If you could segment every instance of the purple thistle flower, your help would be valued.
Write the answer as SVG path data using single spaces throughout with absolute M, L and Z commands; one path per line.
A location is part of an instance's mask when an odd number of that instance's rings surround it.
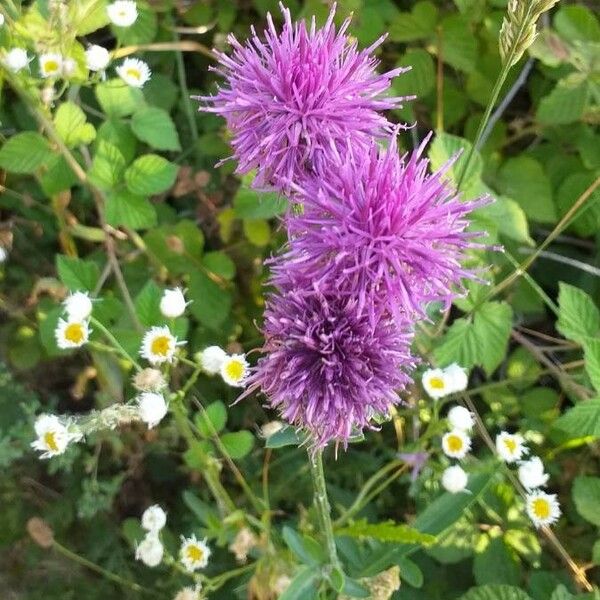
M 346 444 L 351 436 L 369 425 L 372 418 L 379 414 L 387 414 L 391 406 L 399 402 L 398 392 L 411 381 L 406 371 L 413 367 L 415 362 L 410 353 L 411 335 L 383 313 L 375 320 L 359 309 L 358 301 L 312 285 L 307 281 L 296 289 L 274 294 L 268 297 L 263 330 L 265 335 L 264 356 L 260 358 L 249 380 L 251 390 L 260 385 L 272 408 L 276 408 L 287 421 L 308 431 L 315 447 L 325 446 L 331 439 Z
M 267 16 L 268 27 L 262 41 L 252 27 L 252 37 L 243 45 L 231 34 L 228 39 L 233 48 L 232 56 L 217 52 L 222 67 L 214 69 L 225 78 L 225 86 L 213 97 L 195 97 L 209 104 L 200 109 L 222 115 L 233 133 L 232 144 L 239 174 L 257 169 L 255 185 L 285 188 L 304 174 L 325 165 L 332 153 L 344 154 L 351 148 L 368 148 L 373 137 L 381 137 L 391 130 L 391 123 L 377 111 L 401 107 L 401 101 L 408 98 L 384 97 L 392 78 L 408 69 L 398 68 L 382 75 L 375 72 L 378 62 L 371 54 L 384 41 L 385 35 L 367 49 L 359 51 L 355 41 L 351 42 L 345 34 L 351 20 L 345 20 L 337 32 L 334 23 L 335 3 L 324 27 L 317 30 L 313 16 L 310 27 L 303 21 L 292 23 L 290 11 L 280 4 L 284 19 L 283 30 L 278 34 L 271 16 Z
M 398 156 L 395 134 L 387 149 L 380 149 L 374 141 L 368 152 L 353 152 L 334 161 L 316 177 L 309 177 L 294 188 L 296 201 L 304 206 L 300 214 L 290 213 L 286 218 L 290 240 L 288 250 L 273 266 L 273 281 L 278 287 L 296 286 L 298 281 L 313 281 L 319 286 L 325 283 L 345 296 L 358 298 L 360 305 L 371 306 L 382 303 L 399 319 L 423 317 L 428 302 L 442 300 L 447 307 L 462 291 L 461 278 L 474 278 L 476 274 L 461 265 L 468 249 L 486 247 L 473 241 L 480 233 L 465 231 L 469 223 L 467 216 L 472 210 L 489 202 L 487 198 L 472 202 L 461 202 L 454 189 L 443 177 L 453 161 L 435 173 L 428 173 L 428 161 L 421 156 L 429 137 L 410 155 Z

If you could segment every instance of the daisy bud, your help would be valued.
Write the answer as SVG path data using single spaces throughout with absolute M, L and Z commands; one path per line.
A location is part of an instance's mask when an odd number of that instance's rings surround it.
M 182 290 L 178 286 L 177 288 L 165 290 L 160 302 L 160 310 L 164 317 L 171 318 L 176 318 L 181 316 L 184 312 L 187 304 Z
M 232 543 L 229 546 L 229 550 L 234 554 L 237 561 L 242 564 L 246 562 L 249 551 L 258 544 L 258 540 L 254 533 L 248 527 L 244 527 L 238 531 L 238 532 Z
M 452 407 L 448 413 L 448 421 L 452 428 L 464 431 L 469 431 L 473 428 L 474 420 L 472 413 L 464 407 L 456 405 Z
M 201 584 L 199 583 L 194 587 L 186 587 L 181 589 L 172 600 L 200 600 L 200 592 L 202 588 Z
M 136 547 L 135 558 L 141 561 L 149 567 L 157 567 L 161 562 L 163 557 L 164 549 L 156 532 L 149 532 L 141 543 Z
M 468 477 L 465 471 L 458 465 L 448 467 L 443 473 L 441 481 L 444 488 L 449 492 L 454 494 L 464 490 L 468 481 Z
M 62 67 L 62 75 L 66 77 L 70 77 L 75 71 L 77 65 L 74 59 L 70 58 L 66 58 L 63 62 Z
M 78 321 L 82 321 L 86 319 L 91 315 L 93 306 L 92 307 L 92 302 L 87 292 L 75 291 L 77 292 L 72 293 L 64 300 L 63 304 L 66 312 L 70 320 Z
M 163 375 L 158 369 L 146 368 L 136 373 L 133 379 L 133 386 L 140 391 L 149 392 L 158 392 L 165 388 L 167 384 Z
M 106 6 L 109 19 L 113 24 L 119 27 L 130 27 L 137 20 L 138 14 L 136 2 L 129 0 L 118 0 Z
M 463 430 L 455 429 L 443 435 L 442 442 L 442 447 L 444 452 L 447 456 L 452 458 L 461 459 L 465 457 L 471 447 L 471 439 Z
M 15 73 L 26 67 L 29 63 L 29 59 L 25 50 L 21 48 L 12 48 L 6 55 L 3 60 L 4 65 L 11 71 Z
M 451 393 L 451 384 L 450 379 L 443 369 L 428 369 L 423 373 L 422 380 L 422 384 L 426 392 L 432 399 L 437 400 Z
M 2 246 L 0 246 L 0 264 L 4 263 L 8 259 L 9 253 L 8 255 L 8 250 Z
M 0 27 L 4 25 L 5 21 L 5 18 L 3 14 L 1 12 L 0 15 Z
M 467 371 L 456 363 L 454 363 L 444 369 L 446 376 L 449 381 L 450 393 L 460 392 L 466 390 L 468 383 L 468 376 Z
M 142 516 L 141 522 L 143 528 L 150 532 L 158 532 L 166 525 L 166 512 L 158 505 L 152 505 L 145 510 Z
M 98 45 L 92 45 L 86 50 L 85 55 L 87 68 L 92 71 L 102 71 L 106 69 L 110 61 L 110 55 L 107 49 Z
M 534 456 L 525 461 L 520 463 L 518 470 L 518 476 L 522 485 L 529 491 L 545 486 L 550 476 L 544 472 L 544 466 L 540 458 L 536 456 Z
M 233 387 L 243 387 L 248 376 L 249 369 L 249 365 L 243 354 L 236 354 L 226 357 L 221 366 L 220 372 L 224 382 Z
M 508 432 L 502 431 L 496 438 L 496 449 L 500 457 L 507 463 L 513 463 L 519 461 L 528 451 L 523 438 L 520 434 L 509 434 Z
M 198 540 L 194 534 L 190 537 L 186 539 L 183 535 L 179 555 L 180 553 L 180 561 L 189 572 L 193 572 L 198 569 L 203 568 L 207 566 L 211 551 L 206 542 L 206 540 Z
M 561 514 L 560 506 L 556 495 L 547 493 L 540 491 L 533 491 L 526 496 L 526 508 L 529 516 L 537 528 L 550 525 L 557 521 Z
M 138 398 L 138 408 L 140 417 L 147 425 L 149 429 L 150 429 L 157 425 L 164 417 L 167 413 L 168 408 L 163 395 L 159 393 L 149 392 L 143 392 Z
M 197 358 L 204 371 L 210 375 L 214 375 L 220 372 L 223 363 L 227 357 L 226 353 L 220 346 L 209 346 L 202 351 Z

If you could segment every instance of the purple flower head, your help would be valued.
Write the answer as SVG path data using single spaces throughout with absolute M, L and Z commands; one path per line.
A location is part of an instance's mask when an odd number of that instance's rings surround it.
M 387 414 L 391 406 L 399 402 L 398 391 L 411 381 L 406 372 L 415 365 L 410 353 L 411 335 L 383 313 L 376 319 L 369 318 L 365 311 L 360 311 L 357 300 L 316 288 L 306 282 L 301 288 L 273 294 L 268 298 L 263 329 L 265 337 L 264 356 L 260 358 L 250 380 L 251 389 L 260 386 L 272 407 L 278 409 L 285 420 L 308 431 L 316 447 L 323 446 L 332 440 L 346 444 L 351 436 L 369 425 L 372 418 L 379 414 Z
M 469 211 L 488 202 L 486 198 L 470 203 L 460 201 L 454 189 L 443 177 L 452 161 L 436 172 L 428 173 L 428 161 L 421 156 L 428 139 L 411 155 L 398 156 L 395 134 L 387 149 L 380 149 L 375 141 L 367 152 L 354 152 L 339 158 L 316 177 L 307 177 L 297 187 L 295 200 L 304 205 L 301 214 L 288 214 L 286 219 L 290 240 L 287 252 L 273 266 L 274 284 L 295 286 L 297 281 L 308 280 L 327 285 L 367 306 L 383 303 L 396 318 L 423 317 L 428 302 L 441 300 L 448 306 L 461 291 L 461 278 L 472 278 L 476 275 L 461 265 L 468 248 L 483 247 L 472 240 L 481 234 L 467 231 Z
M 276 30 L 271 15 L 267 16 L 268 28 L 264 33 L 264 40 L 260 39 L 252 27 L 252 37 L 243 45 L 231 34 L 228 39 L 234 49 L 231 57 L 217 51 L 221 66 L 215 70 L 225 78 L 225 84 L 214 97 L 196 97 L 209 105 L 200 109 L 222 115 L 233 134 L 232 144 L 239 174 L 257 169 L 255 185 L 285 188 L 302 175 L 326 164 L 332 151 L 343 155 L 351 148 L 367 148 L 372 137 L 381 137 L 391 129 L 391 123 L 377 111 L 401 107 L 402 98 L 385 96 L 392 78 L 408 69 L 398 68 L 382 75 L 375 72 L 378 62 L 371 54 L 385 40 L 383 36 L 367 49 L 358 50 L 356 41 L 350 41 L 346 34 L 350 19 L 345 20 L 337 32 L 334 23 L 335 3 L 324 27 L 317 30 L 314 17 L 309 26 L 303 21 L 292 23 L 290 11 L 280 4 L 285 21 L 281 33 Z

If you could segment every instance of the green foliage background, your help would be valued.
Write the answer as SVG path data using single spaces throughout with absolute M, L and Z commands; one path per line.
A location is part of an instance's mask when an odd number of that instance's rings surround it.
M 192 305 L 173 326 L 190 356 L 211 343 L 242 352 L 261 346 L 257 326 L 263 308 L 264 260 L 285 241 L 276 218 L 286 207 L 277 196 L 260 196 L 233 175 L 234 163 L 214 164 L 231 153 L 222 120 L 198 111 L 190 96 L 215 90 L 208 47 L 226 48 L 227 32 L 245 39 L 252 24 L 261 29 L 268 11 L 279 14 L 276 0 L 139 3 L 140 17 L 131 29 L 108 28 L 103 0 L 67 1 L 66 31 L 56 26 L 49 1 L 39 0 L 20 7 L 9 1 L 4 10 L 19 20 L 0 29 L 0 47 L 55 43 L 78 64 L 69 86 L 52 106 L 40 103 L 41 80 L 32 75 L 18 95 L 8 73 L 1 71 L 0 244 L 10 249 L 8 261 L 0 266 L 0 503 L 0 586 L 3 599 L 136 598 L 140 595 L 35 544 L 26 532 L 29 519 L 37 515 L 50 524 L 58 541 L 102 568 L 144 585 L 157 598 L 171 597 L 186 580 L 173 569 L 150 570 L 132 558 L 142 510 L 157 502 L 169 511 L 166 545 L 175 551 L 179 534 L 194 531 L 207 536 L 215 552 L 207 572 L 212 576 L 237 568 L 227 546 L 253 510 L 227 460 L 233 460 L 258 497 L 268 486 L 270 542 L 249 555 L 254 568 L 226 582 L 213 598 L 269 598 L 276 573 L 296 577 L 285 598 L 316 598 L 321 556 L 305 453 L 289 430 L 264 442 L 258 427 L 275 418 L 253 397 L 231 407 L 237 393 L 217 379 L 199 378 L 190 412 L 201 439 L 182 438 L 173 419 L 156 431 L 134 426 L 97 435 L 50 462 L 40 462 L 30 450 L 34 414 L 44 411 L 79 413 L 134 396 L 124 361 L 92 348 L 76 353 L 57 350 L 53 335 L 66 289 L 97 293 L 96 316 L 131 354 L 137 354 L 143 329 L 164 322 L 157 305 L 164 287 L 183 284 Z M 477 211 L 472 229 L 485 230 L 506 252 L 474 252 L 470 259 L 489 284 L 469 283 L 470 294 L 444 315 L 432 309 L 432 322 L 422 324 L 414 346 L 422 356 L 442 366 L 455 361 L 473 371 L 467 393 L 492 436 L 501 429 L 520 430 L 544 462 L 565 514 L 555 529 L 559 541 L 594 586 L 600 574 L 600 361 L 599 260 L 600 191 L 598 187 L 576 204 L 600 175 L 600 25 L 591 4 L 562 2 L 541 18 L 539 38 L 510 73 L 499 98 L 516 91 L 469 166 L 463 187 L 468 200 L 489 192 L 498 201 Z M 439 412 L 416 383 L 392 421 L 337 455 L 327 454 L 327 475 L 335 519 L 341 519 L 372 476 L 387 467 L 394 480 L 340 524 L 338 547 L 349 576 L 356 582 L 397 564 L 403 584 L 392 598 L 411 600 L 564 600 L 600 597 L 583 589 L 549 540 L 531 527 L 517 492 L 479 436 L 468 464 L 471 495 L 442 494 L 438 478 L 447 464 L 438 443 L 445 426 Z M 395 94 L 418 96 L 392 117 L 418 125 L 400 135 L 404 151 L 412 148 L 432 129 L 437 133 L 427 152 L 435 169 L 461 148 L 468 151 L 501 67 L 497 39 L 507 3 L 500 0 L 409 1 L 339 0 L 338 18 L 354 12 L 352 33 L 364 47 L 390 31 L 380 53 L 383 69 L 409 64 L 413 70 L 394 81 Z M 123 87 L 110 67 L 108 80 L 90 84 L 84 69 L 84 41 L 113 47 L 113 37 L 123 51 L 133 45 L 154 70 L 144 90 Z M 223 520 L 203 478 L 207 468 L 216 468 L 235 505 Z M 289 1 L 294 16 L 315 15 L 322 22 L 330 8 L 319 0 Z M 136 311 L 133 319 L 107 258 L 108 246 L 115 252 Z M 428 452 L 430 457 L 416 479 L 403 465 L 397 453 Z M 86 180 L 80 181 L 57 144 L 57 138 L 82 167 Z M 27 107 L 36 101 L 48 122 L 41 127 Z M 93 188 L 106 196 L 101 218 Z M 457 182 L 466 152 L 449 174 Z M 185 383 L 185 368 L 172 374 L 175 385 Z M 515 267 L 535 257 L 522 276 Z

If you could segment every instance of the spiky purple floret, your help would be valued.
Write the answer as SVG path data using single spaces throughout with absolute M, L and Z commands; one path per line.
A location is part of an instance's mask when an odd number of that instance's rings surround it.
M 262 41 L 253 28 L 251 37 L 244 46 L 231 34 L 228 39 L 234 49 L 231 57 L 217 51 L 221 66 L 215 70 L 225 78 L 225 84 L 214 97 L 196 97 L 207 104 L 200 109 L 223 115 L 231 131 L 234 156 L 238 162 L 237 172 L 242 174 L 257 169 L 256 185 L 283 188 L 303 175 L 325 164 L 333 150 L 343 155 L 351 148 L 368 147 L 373 136 L 380 137 L 390 130 L 392 124 L 377 111 L 401 107 L 402 98 L 385 96 L 392 78 L 408 69 L 399 68 L 380 75 L 375 70 L 379 62 L 371 54 L 383 41 L 385 36 L 360 52 L 355 41 L 350 41 L 346 34 L 350 19 L 345 20 L 337 32 L 334 23 L 335 3 L 324 27 L 317 30 L 314 17 L 309 28 L 304 21 L 292 23 L 290 12 L 280 4 L 284 19 L 283 29 L 279 34 L 269 13 L 267 17 L 268 27 Z
M 357 299 L 341 297 L 334 292 L 323 291 L 307 282 L 301 289 L 272 294 L 268 297 L 263 332 L 265 337 L 264 356 L 260 359 L 250 378 L 251 388 L 260 386 L 272 407 L 279 410 L 285 420 L 309 432 L 314 446 L 323 446 L 332 440 L 346 444 L 351 435 L 367 427 L 377 414 L 387 414 L 391 406 L 399 402 L 398 392 L 411 380 L 407 373 L 415 364 L 410 352 L 411 335 L 383 313 L 376 320 L 360 309 Z
M 304 206 L 300 214 L 290 213 L 286 218 L 290 240 L 288 250 L 273 266 L 273 282 L 279 286 L 295 286 L 297 281 L 310 280 L 320 285 L 324 282 L 341 293 L 358 299 L 367 306 L 383 303 L 396 317 L 407 318 L 424 315 L 427 304 L 432 301 L 443 301 L 447 307 L 461 291 L 461 279 L 475 277 L 474 273 L 461 265 L 469 248 L 483 247 L 472 239 L 482 234 L 467 231 L 469 213 L 475 208 L 487 203 L 487 198 L 472 202 L 462 202 L 444 176 L 451 162 L 435 173 L 428 173 L 428 160 L 420 157 L 428 139 L 411 155 L 399 156 L 394 135 L 387 149 L 380 149 L 375 142 L 367 153 L 355 152 L 337 160 L 316 177 L 306 178 L 296 190 L 295 200 Z

